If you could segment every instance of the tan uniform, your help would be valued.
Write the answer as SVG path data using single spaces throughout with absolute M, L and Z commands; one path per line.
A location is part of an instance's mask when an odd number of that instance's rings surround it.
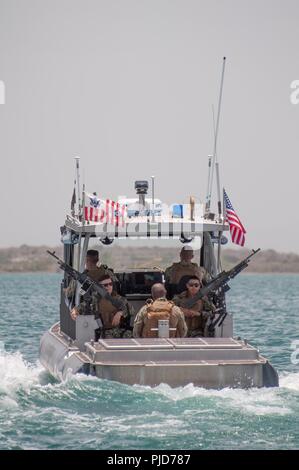
M 203 270 L 199 267 L 197 263 L 188 262 L 184 261 L 180 261 L 182 262 L 173 263 L 173 265 L 169 267 L 165 270 L 165 279 L 167 283 L 172 284 L 178 284 L 183 276 L 197 276 L 201 280 L 203 276 Z
M 173 302 L 180 307 L 184 314 L 185 314 L 189 311 L 195 312 L 193 316 L 185 316 L 185 320 L 188 328 L 187 336 L 190 337 L 203 336 L 207 336 L 206 326 L 208 318 L 212 316 L 215 310 L 215 306 L 205 297 L 201 299 L 200 298 L 192 308 L 186 309 L 184 307 L 186 300 L 190 298 L 187 291 L 185 291 L 178 295 L 173 298 Z
M 134 322 L 133 335 L 135 337 L 158 337 L 158 331 L 152 331 L 152 328 L 158 328 L 158 320 L 166 319 L 169 320 L 169 328 L 176 328 L 176 331 L 170 331 L 170 337 L 185 337 L 187 333 L 187 328 L 182 311 L 171 302 L 164 298 L 155 299 L 155 301 L 142 307 L 137 314 Z
M 109 338 L 128 337 L 132 337 L 132 328 L 130 328 L 131 322 L 134 316 L 134 310 L 133 308 L 124 297 L 122 297 L 117 294 L 112 294 L 112 297 L 122 302 L 122 307 L 118 308 L 112 304 L 109 300 L 103 298 L 99 300 L 97 294 L 93 292 L 90 301 L 83 300 L 78 307 L 77 306 L 79 314 L 94 314 L 96 319 L 100 318 L 104 327 L 104 337 Z M 122 311 L 122 317 L 119 326 L 115 327 L 112 325 L 112 321 L 115 315 L 118 311 Z

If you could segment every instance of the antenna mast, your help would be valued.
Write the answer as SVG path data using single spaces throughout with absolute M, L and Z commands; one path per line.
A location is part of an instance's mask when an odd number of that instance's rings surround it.
M 155 223 L 155 196 L 154 191 L 155 185 L 154 187 L 155 176 L 151 176 L 152 184 L 152 223 Z
M 224 56 L 223 61 L 221 80 L 219 97 L 217 117 L 216 126 L 214 133 L 214 148 L 212 157 L 211 170 L 211 176 L 208 183 L 208 192 L 205 210 L 205 213 L 208 213 L 210 211 L 211 199 L 213 184 L 214 169 L 217 161 L 217 143 L 219 126 L 221 107 L 223 87 L 226 58 Z M 218 196 L 218 211 L 221 210 L 220 189 L 219 187 Z M 218 176 L 217 179 L 219 179 L 219 171 L 216 167 L 216 172 L 218 172 Z M 218 162 L 217 165 L 218 168 Z
M 207 213 L 208 202 L 210 189 L 211 171 L 211 167 L 212 155 L 208 155 L 208 181 L 207 188 L 206 199 L 205 212 Z

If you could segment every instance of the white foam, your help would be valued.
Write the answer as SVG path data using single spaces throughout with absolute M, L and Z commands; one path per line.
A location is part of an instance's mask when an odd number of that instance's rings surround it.
M 21 388 L 27 391 L 35 384 L 39 382 L 38 377 L 42 369 L 42 366 L 29 364 L 28 362 L 24 360 L 20 352 L 10 353 L 7 352 L 2 348 L 0 352 L 0 393 L 14 400 L 17 392 Z
M 299 391 L 299 372 L 297 373 L 293 373 L 283 372 L 280 376 L 279 378 L 280 386 L 281 387 L 292 390 Z
M 185 400 L 191 398 L 196 399 L 196 397 L 210 398 L 221 402 L 221 406 L 227 408 L 235 408 L 245 413 L 259 415 L 285 415 L 291 413 L 291 411 L 284 399 L 279 392 L 280 388 L 264 388 L 238 389 L 226 388 L 219 390 L 207 389 L 196 387 L 191 383 L 183 387 L 171 388 L 169 385 L 163 384 L 153 388 L 148 387 L 136 386 L 137 391 L 151 390 L 171 400 L 176 401 Z
M 13 399 L 7 396 L 4 396 L 4 397 L 0 399 L 0 408 L 1 410 L 6 409 L 11 409 L 18 408 L 18 403 Z
M 287 389 L 294 391 L 299 391 L 299 373 L 282 372 L 280 376 L 280 388 L 270 388 L 234 389 L 226 388 L 219 390 L 214 390 L 197 387 L 190 383 L 184 387 L 173 388 L 166 384 L 161 384 L 155 387 L 136 385 L 132 387 L 135 393 L 153 393 L 174 402 L 202 397 L 204 399 L 211 399 L 226 408 L 235 408 L 241 412 L 258 415 L 285 415 L 291 413 L 290 404 L 280 390 Z M 2 344 L 0 346 L 0 385 L 1 407 L 6 408 L 16 407 L 18 402 L 17 393 L 21 389 L 29 394 L 32 387 L 41 390 L 43 394 L 51 394 L 54 389 L 56 393 L 71 398 L 73 394 L 75 399 L 79 387 L 93 386 L 93 381 L 102 381 L 96 377 L 81 375 L 72 376 L 62 383 L 43 383 L 42 376 L 43 368 L 39 363 L 31 364 L 24 360 L 20 352 L 10 353 L 6 352 Z M 206 412 L 206 406 L 205 410 L 197 409 L 197 413 Z M 113 388 L 116 384 L 111 385 Z

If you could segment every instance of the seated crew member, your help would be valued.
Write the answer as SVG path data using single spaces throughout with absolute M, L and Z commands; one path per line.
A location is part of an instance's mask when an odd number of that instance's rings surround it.
M 85 265 L 86 269 L 83 271 L 90 276 L 92 280 L 97 281 L 105 275 L 108 274 L 113 277 L 113 271 L 107 267 L 107 265 L 102 264 L 98 265 L 99 259 L 99 252 L 93 249 L 87 250 Z M 76 287 L 76 281 L 72 279 L 68 287 L 65 289 L 65 293 L 68 298 L 70 298 L 74 295 Z
M 128 303 L 127 299 L 118 295 L 114 289 L 112 276 L 108 274 L 104 274 L 98 281 L 99 285 L 103 286 L 110 295 L 121 302 L 122 306 L 118 308 L 112 304 L 110 300 L 104 298 L 100 299 L 94 291 L 91 296 L 91 297 L 84 300 L 78 306 L 73 308 L 70 313 L 73 320 L 75 320 L 79 314 L 94 314 L 96 319 L 100 319 L 104 327 L 96 330 L 96 341 L 100 337 L 111 338 L 132 337 L 131 321 L 133 320 L 134 310 L 132 306 Z
M 202 286 L 201 279 L 197 276 L 190 276 L 190 277 L 186 284 L 186 290 L 180 294 L 175 296 L 173 299 L 174 304 L 180 307 L 184 314 L 188 330 L 187 336 L 189 337 L 208 336 L 207 321 L 209 318 L 213 317 L 216 309 L 214 305 L 205 297 L 199 300 L 189 309 L 184 307 L 185 302 L 197 294 Z
M 165 271 L 165 281 L 167 285 L 170 296 L 171 297 L 177 292 L 177 288 L 183 276 L 191 276 L 195 275 L 202 279 L 204 268 L 199 267 L 197 263 L 193 263 L 191 260 L 193 259 L 194 255 L 193 249 L 189 246 L 184 246 L 180 252 L 180 262 L 174 263 L 169 267 Z
M 175 330 L 169 330 L 169 337 L 185 337 L 187 332 L 187 328 L 182 311 L 174 305 L 174 303 L 166 299 L 166 290 L 163 284 L 157 283 L 151 287 L 152 300 L 148 301 L 146 305 L 141 308 L 137 314 L 134 322 L 133 335 L 135 337 L 158 337 L 158 332 L 151 328 L 158 328 L 158 320 L 169 320 L 169 328 L 175 328 Z

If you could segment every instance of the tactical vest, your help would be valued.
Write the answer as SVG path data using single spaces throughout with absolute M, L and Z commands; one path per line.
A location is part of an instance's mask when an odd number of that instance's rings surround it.
M 118 309 L 108 300 L 103 298 L 99 300 L 98 307 L 103 323 L 104 327 L 104 328 L 109 329 L 109 328 L 113 328 L 112 323 L 113 318 L 115 314 L 119 309 Z
M 185 318 L 189 333 L 194 330 L 204 330 L 205 322 L 205 321 L 202 316 L 196 316 L 192 318 Z M 190 309 L 197 312 L 202 313 L 203 309 L 203 302 L 201 299 Z
M 173 302 L 165 300 L 158 299 L 153 302 L 148 303 L 146 309 L 146 313 L 144 321 L 144 325 L 142 333 L 142 337 L 149 338 L 158 338 L 158 331 L 152 331 L 152 328 L 158 328 L 158 320 L 169 320 L 169 328 L 177 328 L 177 317 L 171 312 L 174 306 Z M 176 331 L 172 330 L 168 332 L 170 337 L 176 337 Z
M 195 330 L 204 330 L 205 322 L 202 316 L 196 316 L 194 317 L 185 317 L 185 321 L 187 325 L 188 329 L 188 333 L 190 333 Z M 179 307 L 183 308 L 185 307 L 185 303 L 189 300 L 189 296 L 188 298 L 185 292 L 178 296 L 179 300 L 177 304 Z M 203 309 L 203 301 L 204 300 L 200 299 L 190 308 L 190 310 L 194 310 L 196 312 L 202 313 Z
M 183 276 L 194 276 L 194 275 L 198 276 L 200 272 L 198 266 L 194 263 L 186 264 L 182 265 L 179 261 L 179 263 L 174 263 L 171 269 L 169 282 L 172 284 L 178 284 Z

